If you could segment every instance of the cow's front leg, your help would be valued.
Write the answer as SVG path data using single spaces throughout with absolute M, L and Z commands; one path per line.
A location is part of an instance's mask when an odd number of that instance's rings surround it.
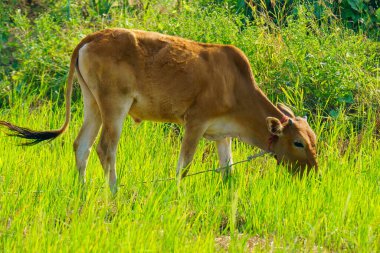
M 177 167 L 176 174 L 178 181 L 187 175 L 189 169 L 189 165 L 192 160 L 196 150 L 198 144 L 200 139 L 205 132 L 206 127 L 202 124 L 197 123 L 193 122 L 195 123 L 190 124 L 186 124 L 184 136 L 182 141 L 180 153 L 178 162 Z
M 231 143 L 232 141 L 230 137 L 226 137 L 226 138 L 219 140 L 216 141 L 217 151 L 218 151 L 219 161 L 220 167 L 223 167 L 222 172 L 223 178 L 225 179 L 230 176 L 231 172 L 232 172 L 232 168 L 231 164 L 233 164 L 232 154 L 231 149 Z

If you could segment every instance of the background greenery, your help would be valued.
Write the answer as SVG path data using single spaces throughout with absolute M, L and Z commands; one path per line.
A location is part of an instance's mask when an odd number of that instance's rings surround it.
M 340 109 L 356 112 L 357 106 L 363 104 L 377 108 L 380 94 L 377 88 L 379 81 L 379 57 L 380 47 L 377 41 L 380 21 L 377 15 L 380 11 L 377 1 L 345 0 L 338 4 L 334 1 L 254 1 L 174 1 L 170 0 L 156 1 L 120 1 L 102 0 L 80 1 L 16 1 L 8 0 L 1 3 L 2 11 L 0 33 L 2 42 L 0 64 L 0 105 L 8 107 L 19 98 L 33 97 L 39 102 L 42 98 L 55 101 L 62 101 L 63 97 L 60 91 L 66 80 L 69 56 L 76 43 L 88 33 L 107 27 L 120 27 L 146 29 L 181 36 L 199 41 L 216 43 L 233 44 L 242 49 L 250 59 L 255 76 L 263 89 L 274 100 L 281 100 L 294 105 L 298 110 L 315 112 L 317 107 L 322 109 L 323 113 L 334 117 Z M 371 20 L 363 24 L 356 20 L 361 18 Z M 346 29 L 345 24 L 356 29 Z M 301 104 L 295 105 L 295 99 Z M 346 12 L 355 13 L 350 16 Z
M 217 0 L 213 1 L 155 0 L 116 1 L 100 0 L 6 0 L 0 2 L 0 119 L 36 129 L 56 129 L 63 121 L 63 95 L 71 52 L 79 41 L 89 33 L 108 27 L 134 28 L 162 32 L 204 42 L 232 44 L 242 49 L 250 60 L 253 72 L 260 86 L 273 102 L 280 101 L 287 103 L 300 115 L 306 114 L 318 137 L 320 175 L 299 180 L 292 177 L 269 156 L 238 166 L 231 182 L 223 183 L 218 175 L 207 175 L 186 179 L 180 193 L 174 183 L 141 184 L 148 179 L 173 177 L 182 133 L 170 125 L 145 122 L 137 126 L 127 119 L 118 154 L 118 171 L 123 189 L 113 198 L 103 183 L 102 169 L 94 154 L 90 157 L 87 186 L 83 190 L 75 181 L 76 175 L 72 145 L 82 120 L 82 107 L 80 91 L 77 85 L 73 97 L 73 120 L 67 133 L 50 144 L 26 149 L 14 146 L 16 141 L 10 141 L 0 134 L 0 247 L 3 251 L 91 251 L 99 252 L 120 250 L 129 251 L 233 251 L 253 250 L 260 251 L 331 251 L 378 252 L 380 243 L 380 151 L 379 147 L 380 125 L 380 82 L 379 3 L 371 0 L 311 1 Z M 200 145 L 191 171 L 195 171 L 217 167 L 215 149 L 212 143 L 204 141 Z M 235 161 L 241 160 L 256 151 L 236 141 L 233 146 Z

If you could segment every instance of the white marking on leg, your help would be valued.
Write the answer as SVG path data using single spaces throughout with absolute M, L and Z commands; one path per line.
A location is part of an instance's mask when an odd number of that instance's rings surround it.
M 84 104 L 84 122 L 78 135 L 74 143 L 74 147 L 76 159 L 77 168 L 81 177 L 83 182 L 85 181 L 85 177 L 87 164 L 89 155 L 93 144 L 95 140 L 101 126 L 101 121 L 100 112 L 97 104 L 95 99 L 91 93 L 83 79 L 79 74 L 78 79 L 81 86 Z
M 221 167 L 230 166 L 232 163 L 233 165 L 231 146 L 231 142 L 232 142 L 230 137 L 229 137 L 219 140 L 216 141 L 218 154 L 219 158 L 219 162 Z M 223 170 L 223 176 L 225 177 L 229 175 L 232 171 L 232 167 L 230 167 Z

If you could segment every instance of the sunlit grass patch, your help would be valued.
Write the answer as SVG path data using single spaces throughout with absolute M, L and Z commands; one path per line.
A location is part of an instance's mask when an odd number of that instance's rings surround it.
M 170 133 L 173 129 L 164 124 L 145 122 L 137 126 L 130 118 L 126 120 L 117 158 L 119 179 L 121 186 L 117 196 L 112 196 L 104 180 L 102 169 L 94 151 L 91 155 L 87 175 L 87 182 L 84 187 L 76 181 L 77 176 L 72 145 L 81 123 L 81 114 L 75 114 L 68 132 L 53 142 L 28 148 L 15 146 L 18 140 L 1 136 L 3 145 L 0 146 L 1 225 L 0 232 L 2 248 L 6 250 L 12 249 L 34 251 L 60 250 L 69 251 L 87 250 L 98 251 L 111 250 L 142 251 L 200 251 L 229 250 L 234 251 L 251 250 L 294 250 L 329 251 L 351 250 L 376 251 L 379 244 L 379 177 L 380 153 L 378 143 L 373 134 L 373 121 L 368 118 L 366 127 L 358 134 L 352 131 L 351 124 L 342 117 L 329 123 L 329 128 L 319 122 L 322 118 L 314 118 L 314 125 L 320 133 L 319 150 L 320 174 L 301 179 L 295 178 L 268 156 L 258 158 L 248 163 L 237 165 L 232 178 L 227 183 L 222 181 L 219 174 L 204 174 L 183 179 L 180 193 L 174 181 L 149 183 L 143 181 L 174 176 L 181 135 Z M 21 108 L 2 113 L 5 119 L 36 129 L 59 126 L 64 117 L 63 113 L 52 110 L 46 105 L 31 114 Z M 193 172 L 219 166 L 212 142 L 202 141 L 199 146 L 191 170 Z M 237 141 L 232 145 L 235 161 L 241 160 L 257 151 Z

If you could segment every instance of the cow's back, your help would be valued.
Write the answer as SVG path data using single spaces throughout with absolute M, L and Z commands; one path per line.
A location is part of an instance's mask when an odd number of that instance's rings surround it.
M 237 82 L 236 63 L 230 59 L 229 51 L 234 50 L 229 46 L 199 43 L 177 37 L 164 35 L 152 32 L 122 29 L 110 29 L 103 31 L 102 36 L 98 36 L 96 40 L 89 42 L 81 51 L 83 57 L 88 59 L 83 60 L 87 73 L 99 81 L 94 84 L 88 84 L 95 92 L 98 99 L 107 94 L 115 94 L 127 96 L 132 96 L 135 100 L 129 113 L 135 118 L 145 120 L 165 121 L 181 123 L 189 110 L 196 105 L 202 113 L 210 117 L 229 110 L 236 102 L 234 90 Z

